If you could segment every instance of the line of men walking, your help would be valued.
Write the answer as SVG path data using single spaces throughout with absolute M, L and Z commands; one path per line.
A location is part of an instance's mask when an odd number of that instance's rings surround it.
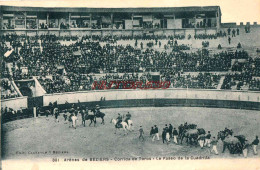
M 219 140 L 214 136 L 213 138 L 210 131 L 208 131 L 208 133 L 204 135 L 204 134 L 199 135 L 197 140 L 201 149 L 202 149 L 205 147 L 211 148 L 210 152 L 215 154 L 218 155 L 218 151 L 217 147 L 218 143 Z M 163 143 L 167 143 L 168 144 L 170 143 L 170 139 L 173 139 L 174 144 L 178 144 L 178 136 L 179 134 L 177 130 L 170 124 L 169 123 L 169 127 L 166 123 L 164 129 L 163 127 L 162 135 L 162 139 Z M 248 150 L 249 146 L 252 146 L 253 150 L 253 154 L 256 155 L 258 154 L 257 149 L 259 142 L 258 136 L 256 136 L 256 137 L 252 143 L 250 144 L 249 145 L 248 141 L 243 145 L 243 154 L 246 159 L 248 152 Z M 155 140 L 159 141 L 160 139 L 159 134 L 159 130 L 156 124 L 152 128 L 151 126 L 150 135 L 151 139 L 152 137 L 152 142 L 156 141 Z M 142 127 L 141 125 L 139 130 L 140 132 L 139 140 L 141 138 L 144 142 L 144 136 L 143 138 L 144 132 L 144 131 Z
M 162 135 L 162 137 L 163 143 L 167 143 L 168 144 L 173 137 L 173 142 L 177 144 L 178 144 L 178 139 L 177 141 L 178 133 L 178 132 L 175 127 L 174 129 L 173 127 L 170 123 L 168 128 L 168 126 L 169 125 L 165 124 L 165 128 L 163 128 Z M 152 136 L 152 140 L 154 143 L 155 139 L 158 141 L 160 140 L 159 135 L 159 131 L 157 125 L 153 125 L 155 126 L 151 127 L 150 134 L 151 138 Z

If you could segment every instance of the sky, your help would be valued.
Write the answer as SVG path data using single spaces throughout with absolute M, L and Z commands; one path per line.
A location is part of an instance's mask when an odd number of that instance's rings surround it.
M 260 25 L 260 0 L 50 0 L 30 0 L 32 1 L 24 0 L 0 0 L 0 5 L 22 6 L 45 7 L 94 7 L 99 8 L 133 7 L 171 7 L 194 6 L 220 6 L 222 13 L 222 23 L 233 22 L 239 23 L 242 22 L 249 22 L 251 23 L 256 22 Z

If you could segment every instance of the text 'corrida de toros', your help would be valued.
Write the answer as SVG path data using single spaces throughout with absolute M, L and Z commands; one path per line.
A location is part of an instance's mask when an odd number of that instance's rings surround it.
M 128 80 L 130 81 L 94 81 L 94 83 L 92 85 L 92 90 L 97 90 L 114 89 L 166 89 L 170 87 L 170 81 L 150 81 L 146 82 L 140 81 L 134 81 Z

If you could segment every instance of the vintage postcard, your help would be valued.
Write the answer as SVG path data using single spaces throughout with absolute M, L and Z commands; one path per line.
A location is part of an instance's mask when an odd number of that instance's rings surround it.
M 29 169 L 33 170 L 56 169 L 144 169 L 260 169 L 259 139 L 260 129 L 260 0 L 230 0 L 200 0 L 124 1 L 120 0 L 40 1 L 0 1 L 0 39 L 1 71 L 1 169 L 6 170 Z

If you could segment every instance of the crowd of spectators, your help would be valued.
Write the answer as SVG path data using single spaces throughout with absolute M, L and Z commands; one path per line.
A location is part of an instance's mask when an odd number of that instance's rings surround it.
M 230 74 L 226 75 L 223 83 L 221 89 L 225 89 L 240 90 L 248 90 L 249 83 L 252 79 L 252 78 L 251 74 L 245 73 L 233 73 L 235 74 Z
M 168 36 L 143 35 L 129 36 L 125 35 L 119 36 L 100 36 L 96 35 L 79 37 L 75 36 L 38 35 L 34 36 L 19 36 L 15 34 L 5 35 L 1 35 L 1 52 L 5 52 L 13 48 L 13 53 L 8 57 L 4 58 L 4 72 L 3 76 L 7 78 L 17 80 L 29 78 L 33 76 L 37 76 L 39 81 L 48 93 L 52 93 L 87 90 L 90 90 L 92 83 L 98 78 L 90 74 L 107 74 L 107 77 L 111 76 L 115 79 L 121 79 L 114 76 L 118 73 L 123 73 L 130 75 L 133 73 L 156 72 L 160 73 L 162 79 L 172 82 L 171 87 L 182 88 L 216 88 L 220 78 L 218 75 L 207 73 L 201 73 L 196 76 L 179 74 L 185 72 L 226 72 L 230 70 L 243 73 L 232 74 L 226 76 L 221 89 L 230 89 L 234 85 L 238 89 L 245 85 L 249 85 L 249 89 L 259 89 L 259 81 L 251 78 L 260 75 L 259 65 L 260 61 L 259 58 L 252 59 L 246 51 L 240 50 L 233 52 L 223 52 L 210 54 L 208 49 L 203 49 L 195 51 L 190 51 L 190 47 L 184 44 L 178 45 L 177 40 L 186 38 L 182 35 Z M 160 45 L 160 40 L 168 39 L 168 44 L 173 50 L 157 51 L 153 46 L 153 42 L 146 46 L 150 47 L 140 49 L 130 45 L 123 45 L 119 43 L 114 43 L 120 40 L 134 40 L 139 44 L 143 44 L 142 40 L 155 40 L 155 44 Z M 197 35 L 197 38 L 214 38 L 218 35 Z M 236 62 L 232 66 L 232 59 L 245 59 L 245 63 Z M 61 41 L 74 41 L 69 45 L 61 44 Z M 11 73 L 7 68 L 6 63 L 12 63 Z M 149 80 L 149 75 L 143 74 L 142 79 Z M 138 77 L 130 76 L 130 80 Z M 204 44 L 209 45 L 205 40 Z M 106 42 L 101 45 L 101 42 Z M 6 45 L 9 42 L 10 46 Z
M 220 76 L 215 74 L 207 73 L 200 73 L 197 75 L 184 75 L 175 77 L 171 79 L 172 87 L 177 88 L 187 88 L 204 89 L 216 89 L 218 85 L 220 78 Z
M 5 78 L 6 79 L 1 79 L 1 97 L 2 99 L 15 98 L 19 96 L 17 92 L 14 88 L 9 80 Z
M 249 83 L 249 90 L 256 91 L 260 91 L 260 80 L 255 78 L 253 78 Z
M 217 39 L 218 38 L 217 34 L 195 34 L 194 37 L 196 39 Z
M 87 40 L 103 42 L 116 41 L 114 42 L 121 40 L 172 40 L 176 39 L 177 40 L 181 40 L 185 39 L 185 35 L 180 34 L 170 35 L 154 35 L 145 34 L 141 35 L 119 35 L 121 36 L 115 35 L 106 35 L 102 36 L 98 35 L 91 35 L 93 36 L 88 35 L 82 36 L 82 40 Z

